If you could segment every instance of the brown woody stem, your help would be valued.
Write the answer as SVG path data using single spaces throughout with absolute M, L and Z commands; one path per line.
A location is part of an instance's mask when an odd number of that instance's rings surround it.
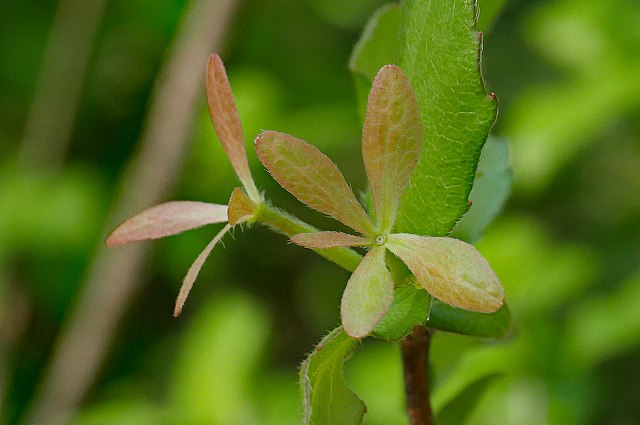
M 404 371 L 405 394 L 410 425 L 434 425 L 429 393 L 428 354 L 433 330 L 421 325 L 416 325 L 411 334 L 407 335 L 401 342 L 402 356 Z

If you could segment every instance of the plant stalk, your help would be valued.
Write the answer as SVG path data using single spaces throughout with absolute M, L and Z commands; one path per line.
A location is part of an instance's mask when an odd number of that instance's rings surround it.
M 401 343 L 404 371 L 405 391 L 410 425 L 433 425 L 434 423 L 429 394 L 428 357 L 431 336 L 434 330 L 418 324 L 413 330 L 412 333 L 406 336 Z M 281 210 L 266 203 L 262 203 L 258 208 L 255 220 L 289 237 L 299 233 L 319 231 L 316 228 Z M 362 258 L 360 254 L 349 248 L 339 248 L 321 249 L 315 250 L 318 254 L 339 265 L 349 271 L 355 270 Z
M 255 220 L 264 224 L 276 231 L 290 237 L 299 233 L 318 232 L 318 229 L 281 210 L 266 203 L 260 205 L 256 214 Z M 344 247 L 334 247 L 336 248 L 317 249 L 313 250 L 320 255 L 349 271 L 353 272 L 356 268 L 362 259 L 362 255 L 352 249 Z
M 404 370 L 405 394 L 410 425 L 433 425 L 434 421 L 430 401 L 428 367 L 428 356 L 433 329 L 419 325 L 414 327 L 413 331 L 402 340 L 401 345 Z M 259 207 L 254 220 L 261 223 L 287 236 L 292 236 L 298 233 L 312 232 L 319 231 L 316 228 L 281 210 L 266 203 L 262 203 Z M 355 270 L 362 258 L 360 254 L 349 248 L 335 248 L 314 250 L 320 255 L 337 264 L 349 271 Z
M 413 328 L 412 333 L 408 335 L 402 340 L 401 345 L 404 374 L 405 391 L 407 408 L 410 425 L 434 425 L 434 420 L 430 402 L 428 364 L 428 355 L 430 346 L 430 342 L 433 330 L 422 325 L 418 325 Z

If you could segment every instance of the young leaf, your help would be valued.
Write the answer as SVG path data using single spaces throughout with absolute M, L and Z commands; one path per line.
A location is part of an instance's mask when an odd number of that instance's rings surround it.
M 362 117 L 366 108 L 367 97 L 374 77 L 379 69 L 386 64 L 400 64 L 399 53 L 401 42 L 406 44 L 406 34 L 402 33 L 402 40 L 397 37 L 402 25 L 400 6 L 393 4 L 381 7 L 370 19 L 361 37 L 355 47 L 349 63 L 349 67 L 353 75 Z M 428 326 L 446 331 L 475 336 L 497 338 L 504 337 L 509 331 L 511 327 L 511 320 L 508 308 L 504 305 L 498 312 L 490 314 L 477 313 L 455 308 L 433 299 Z M 435 52 L 427 56 L 435 58 L 433 66 L 441 69 L 443 65 Z M 425 149 L 430 149 L 427 140 L 431 135 L 428 131 L 425 135 Z M 483 6 L 480 13 L 482 19 L 487 17 L 487 12 Z M 419 94 L 414 86 L 417 97 L 424 97 L 422 87 Z M 472 56 L 477 59 L 477 53 L 474 48 Z M 479 80 L 478 68 L 473 72 Z M 446 1 L 434 7 L 446 6 Z M 472 28 L 468 26 L 470 33 L 473 39 Z M 422 105 L 425 99 L 421 99 L 418 103 Z M 408 21 L 406 14 L 403 21 Z M 504 0 L 496 0 L 498 4 Z M 469 68 L 464 63 L 462 67 Z M 414 77 L 411 73 L 410 80 Z M 437 225 L 432 228 L 442 227 Z M 410 196 L 406 193 L 405 198 Z
M 412 331 L 416 325 L 425 323 L 430 310 L 431 298 L 427 292 L 422 288 L 417 288 L 411 281 L 415 281 L 415 277 L 411 276 L 407 278 L 410 282 L 395 289 L 393 301 L 387 313 L 379 322 L 373 332 L 373 336 L 389 341 L 398 341 Z
M 173 235 L 209 224 L 227 222 L 227 206 L 194 201 L 172 201 L 152 207 L 127 220 L 115 229 L 108 237 L 106 241 L 107 246 L 112 247 L 138 241 L 155 239 Z
M 220 57 L 213 53 L 209 58 L 207 68 L 206 90 L 210 114 L 217 134 L 228 156 L 237 175 L 250 197 L 255 202 L 260 201 L 260 195 L 253 181 L 248 164 L 241 123 L 224 65 Z
M 366 117 L 363 129 L 362 154 L 374 201 L 379 230 L 389 232 L 393 226 L 400 200 L 421 152 L 423 135 L 423 129 L 416 100 L 408 80 L 397 66 L 387 65 L 381 69 L 374 80 L 368 103 Z
M 392 302 L 394 285 L 392 277 L 385 264 L 385 249 L 381 247 L 374 247 L 363 259 L 358 267 L 351 276 L 344 291 L 341 304 L 341 317 L 344 328 L 347 334 L 355 338 L 361 338 L 368 335 L 388 310 Z
M 407 265 L 417 279 L 432 296 L 450 305 L 472 311 L 487 313 L 495 312 L 503 305 L 504 291 L 496 275 L 484 257 L 471 245 L 456 239 L 444 237 L 425 237 L 409 234 L 392 234 L 386 247 Z
M 400 8 L 398 4 L 387 4 L 379 8 L 369 20 L 362 34 L 353 51 L 349 61 L 349 68 L 353 75 L 355 82 L 359 108 L 363 122 L 365 116 L 367 100 L 375 74 L 385 65 L 399 63 L 398 32 L 401 21 Z
M 496 116 L 497 104 L 495 96 L 486 94 L 480 71 L 481 36 L 475 31 L 475 2 L 467 0 L 435 1 L 427 0 L 405 0 L 402 4 L 403 19 L 400 37 L 401 53 L 400 66 L 410 81 L 416 96 L 425 130 L 424 147 L 400 206 L 397 225 L 399 231 L 424 235 L 443 236 L 449 233 L 453 226 L 468 209 L 467 197 L 471 189 L 480 152 Z
M 290 135 L 273 131 L 267 131 L 262 133 L 256 138 L 255 145 L 259 159 L 277 182 L 299 200 L 312 208 L 329 215 L 362 234 L 370 235 L 372 231 L 372 226 L 369 218 L 336 165 L 325 155 L 313 146 Z
M 228 223 L 233 226 L 240 223 L 250 220 L 255 217 L 257 206 L 247 195 L 241 188 L 235 188 L 232 192 L 229 202 L 228 211 Z
M 431 305 L 431 310 L 426 325 L 432 328 L 464 335 L 486 338 L 503 338 L 509 335 L 512 328 L 512 322 L 509 308 L 505 302 L 497 312 L 489 314 L 473 312 L 453 307 L 437 300 L 433 299 Z
M 366 409 L 365 405 L 355 393 L 346 386 L 343 374 L 343 363 L 353 352 L 358 344 L 357 340 L 350 337 L 339 327 L 324 337 L 315 349 L 302 364 L 300 372 L 300 383 L 303 395 L 304 418 L 303 423 L 307 425 L 361 425 Z
M 513 175 L 510 164 L 508 146 L 504 140 L 490 136 L 482 150 L 474 183 L 469 198 L 472 204 L 469 210 L 454 227 L 450 236 L 472 243 L 479 239 L 485 227 L 492 222 L 495 217 L 501 210 L 508 197 L 512 183 Z
M 322 231 L 324 232 L 300 233 L 291 237 L 291 242 L 304 247 L 312 249 L 319 249 L 336 247 L 355 246 L 365 246 L 371 243 L 369 239 L 359 236 L 352 235 L 340 232 L 328 231 Z
M 231 229 L 231 225 L 227 224 L 213 239 L 198 256 L 187 272 L 175 303 L 174 314 L 174 318 L 181 314 L 182 309 L 190 291 L 205 261 L 213 249 L 226 233 Z

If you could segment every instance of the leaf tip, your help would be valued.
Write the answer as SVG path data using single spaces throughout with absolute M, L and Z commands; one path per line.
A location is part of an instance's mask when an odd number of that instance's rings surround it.
M 273 130 L 266 130 L 259 133 L 254 140 L 254 145 L 259 157 L 261 152 L 258 152 L 258 149 L 262 150 L 263 146 L 268 143 L 274 140 L 275 136 L 280 133 Z
M 208 60 L 207 67 L 210 68 L 214 66 L 220 66 L 222 63 L 221 57 L 216 53 L 211 53 L 208 58 Z
M 289 240 L 289 242 L 299 246 L 306 247 L 304 243 L 305 242 L 304 238 L 300 236 L 301 234 L 300 233 L 293 235 Z
M 184 280 L 179 293 L 176 299 L 173 314 L 173 316 L 177 318 L 180 315 L 188 297 L 190 291 L 194 283 L 198 273 L 200 269 L 198 267 L 197 272 L 193 273 L 191 268 Z M 202 265 L 200 263 L 200 268 Z
M 114 229 L 107 237 L 105 241 L 105 245 L 109 248 L 113 248 L 118 246 L 122 244 L 119 240 L 116 234 L 114 234 L 115 230 Z
M 105 241 L 106 246 L 109 248 L 115 248 L 129 243 L 152 238 L 149 232 L 136 232 L 134 227 L 132 224 L 132 218 L 120 224 L 120 225 L 110 232 Z
M 208 58 L 207 65 L 206 73 L 207 72 L 206 84 L 210 89 L 216 84 L 222 83 L 228 86 L 228 82 L 225 69 L 224 64 L 220 56 L 216 53 L 211 53 Z M 225 80 L 224 82 L 221 80 Z

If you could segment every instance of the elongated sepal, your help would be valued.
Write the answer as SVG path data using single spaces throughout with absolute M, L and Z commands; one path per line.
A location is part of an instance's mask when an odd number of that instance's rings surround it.
M 369 239 L 359 236 L 357 236 L 340 232 L 325 231 L 323 232 L 301 233 L 291 236 L 291 242 L 306 248 L 315 249 L 319 249 L 336 247 L 357 246 L 365 246 L 371 243 Z
M 471 245 L 456 239 L 445 237 L 426 237 L 409 234 L 395 234 L 390 236 L 387 248 L 404 262 L 427 291 L 434 297 L 450 305 L 471 311 L 486 313 L 492 313 L 498 310 L 503 305 L 504 291 L 498 278 L 484 257 Z
M 343 294 L 341 305 L 341 315 L 342 323 L 346 333 L 355 338 L 363 338 L 369 334 L 388 310 L 392 302 L 394 285 L 392 277 L 385 264 L 385 249 L 381 247 L 376 247 L 369 251 L 365 256 L 350 278 Z
M 453 307 L 435 299 L 432 300 L 430 312 L 426 325 L 432 328 L 454 333 L 476 337 L 501 339 L 510 335 L 513 325 L 510 311 L 506 301 L 498 311 L 489 314 L 470 311 Z
M 225 234 L 231 229 L 231 225 L 227 224 L 212 240 L 198 256 L 189 269 L 184 279 L 177 298 L 176 301 L 174 311 L 174 318 L 181 314 L 184 305 L 191 289 L 204 263 L 214 248 L 220 241 Z
M 409 276 L 401 286 L 395 288 L 393 301 L 388 311 L 376 326 L 373 332 L 373 336 L 387 341 L 398 341 L 410 333 L 415 326 L 425 323 L 429 314 L 431 303 L 431 298 L 427 291 L 420 286 L 416 287 L 415 284 L 419 285 L 413 276 Z
M 257 206 L 247 195 L 241 188 L 235 188 L 232 193 L 229 201 L 228 210 L 228 223 L 233 226 L 240 223 L 250 221 L 254 218 L 257 211 Z
M 363 131 L 362 154 L 374 201 L 379 228 L 383 232 L 389 232 L 394 224 L 399 204 L 421 152 L 424 132 L 417 103 L 410 83 L 398 66 L 386 65 L 378 73 L 374 80 L 368 101 L 367 110 Z
M 177 234 L 209 224 L 227 222 L 227 206 L 193 201 L 172 201 L 149 208 L 122 223 L 108 237 L 106 241 L 107 246 L 112 247 L 138 241 L 156 239 Z
M 255 146 L 259 159 L 277 182 L 299 200 L 308 206 L 332 217 L 364 235 L 370 235 L 372 231 L 372 225 L 369 218 L 346 181 L 344 177 L 335 164 L 315 147 L 304 141 L 287 134 L 271 131 L 262 132 L 256 139 Z
M 208 104 L 211 118 L 218 136 L 226 152 L 239 179 L 242 183 L 250 198 L 256 202 L 260 201 L 260 195 L 255 185 L 249 169 L 241 123 L 224 65 L 220 57 L 213 53 L 209 58 L 207 66 L 207 72 L 206 87 Z

